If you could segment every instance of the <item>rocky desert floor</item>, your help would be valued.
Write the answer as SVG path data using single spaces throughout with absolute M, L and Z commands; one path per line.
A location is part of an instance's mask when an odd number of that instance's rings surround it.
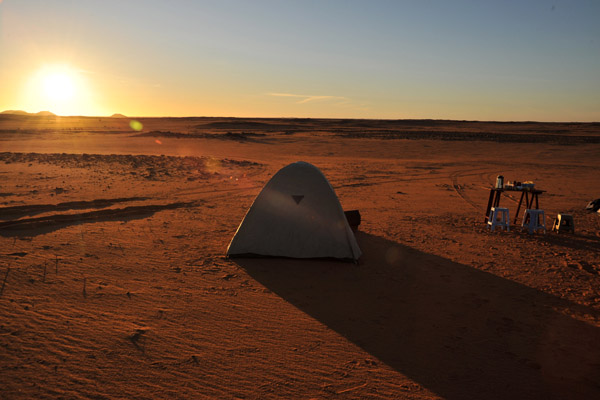
M 222 399 L 585 399 L 600 398 L 600 214 L 585 211 L 586 203 L 600 197 L 600 124 L 201 118 L 142 118 L 135 131 L 127 118 L 39 117 L 0 115 L 0 399 L 58 398 L 71 399 L 217 398 Z M 229 242 L 260 189 L 280 167 L 301 160 L 317 165 L 328 178 L 345 210 L 359 209 L 363 220 L 356 235 L 363 254 L 357 265 L 340 261 L 268 258 L 228 259 L 224 256 Z M 509 231 L 490 232 L 484 223 L 486 204 L 498 174 L 507 180 L 532 181 L 544 192 L 539 198 L 549 232 L 530 235 L 514 223 Z M 558 212 L 574 215 L 575 234 L 549 231 Z M 501 200 L 514 219 L 520 192 L 508 193 Z

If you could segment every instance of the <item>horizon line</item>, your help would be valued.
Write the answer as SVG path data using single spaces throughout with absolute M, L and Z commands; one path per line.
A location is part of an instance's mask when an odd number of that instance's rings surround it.
M 130 116 L 119 113 L 114 113 L 111 115 L 60 115 L 49 111 L 29 112 L 21 110 L 6 110 L 0 112 L 0 116 L 5 115 L 12 115 L 24 117 L 45 118 L 53 117 L 64 118 L 98 118 L 131 119 L 163 119 L 210 118 L 235 119 L 300 119 L 323 120 L 350 120 L 381 121 L 438 121 L 463 122 L 504 123 L 536 123 L 567 124 L 571 123 L 578 124 L 599 124 L 600 120 L 596 121 L 551 121 L 529 120 L 488 120 L 466 119 L 434 118 L 413 118 L 409 117 L 399 118 L 373 118 L 341 117 L 301 117 L 295 116 L 277 117 L 271 116 L 267 117 L 261 116 L 250 117 L 234 116 L 216 116 L 203 115 L 173 116 Z

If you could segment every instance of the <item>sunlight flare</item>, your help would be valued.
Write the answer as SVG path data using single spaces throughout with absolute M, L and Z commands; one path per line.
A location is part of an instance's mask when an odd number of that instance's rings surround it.
M 47 110 L 60 115 L 80 115 L 84 114 L 94 107 L 91 101 L 90 87 L 83 71 L 67 64 L 46 64 L 41 67 L 31 75 L 25 91 L 27 107 L 33 111 Z

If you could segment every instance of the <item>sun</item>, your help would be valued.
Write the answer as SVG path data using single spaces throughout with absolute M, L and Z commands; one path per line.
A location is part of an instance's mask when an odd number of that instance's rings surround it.
M 76 91 L 76 87 L 74 79 L 67 71 L 58 71 L 56 72 L 51 72 L 42 77 L 43 93 L 49 100 L 61 102 L 71 100 L 75 97 Z
M 56 63 L 57 64 L 44 64 L 32 73 L 23 92 L 25 107 L 35 112 L 40 111 L 50 111 L 58 115 L 88 115 L 93 114 L 98 110 L 94 100 L 89 80 L 90 72 L 72 65 Z

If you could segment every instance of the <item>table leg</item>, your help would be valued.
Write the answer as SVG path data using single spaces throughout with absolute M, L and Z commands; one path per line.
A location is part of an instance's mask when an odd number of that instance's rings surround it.
M 521 192 L 521 196 L 518 205 L 517 210 L 515 214 L 514 223 L 516 225 L 518 220 L 518 216 L 520 211 L 521 203 L 522 205 L 523 198 L 525 194 L 525 192 Z
M 494 192 L 496 192 L 492 189 L 490 192 L 487 208 L 486 207 L 485 221 L 483 222 L 487 223 L 489 219 L 490 212 L 494 198 Z
M 503 192 L 497 191 L 496 192 L 494 204 L 494 207 L 499 207 L 500 200 L 501 194 Z

